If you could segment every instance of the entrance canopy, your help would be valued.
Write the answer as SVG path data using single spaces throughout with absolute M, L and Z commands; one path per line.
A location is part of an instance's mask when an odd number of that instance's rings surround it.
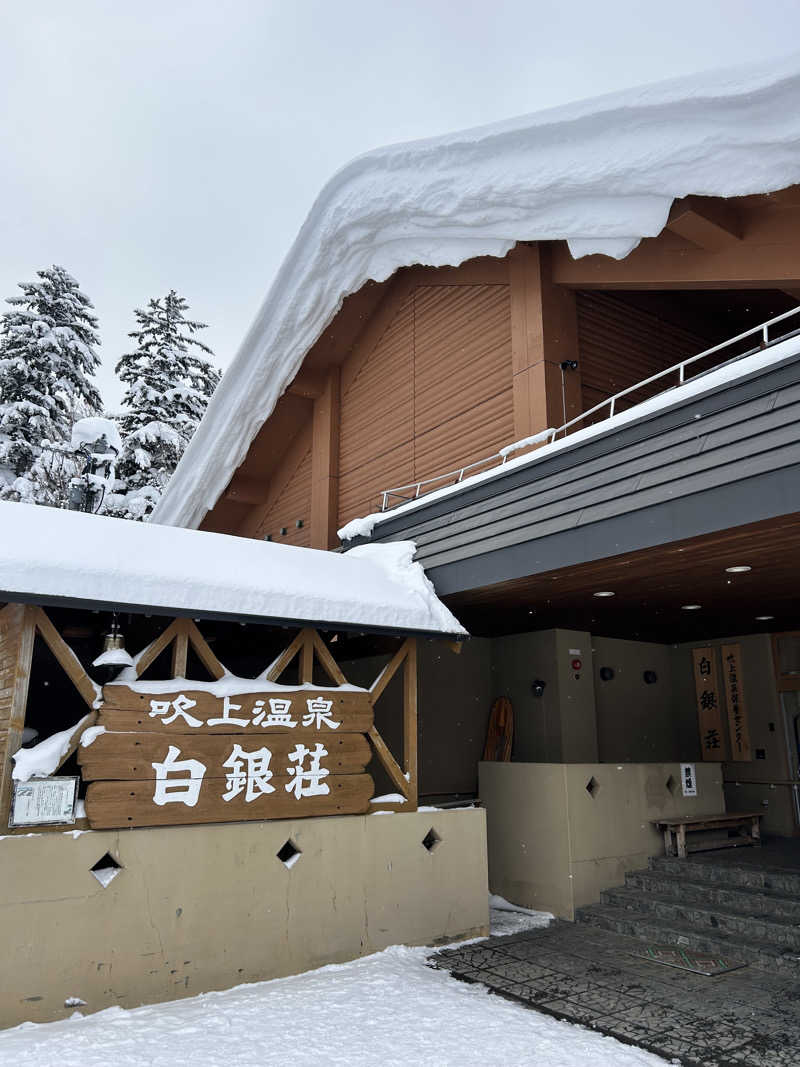
M 361 631 L 463 636 L 467 633 L 437 597 L 420 564 L 413 562 L 415 547 L 412 542 L 362 547 L 338 554 L 211 533 L 179 529 L 4 501 L 0 506 L 3 551 L 0 560 L 0 601 L 23 602 L 272 623 L 310 624 L 322 629 L 357 629 Z

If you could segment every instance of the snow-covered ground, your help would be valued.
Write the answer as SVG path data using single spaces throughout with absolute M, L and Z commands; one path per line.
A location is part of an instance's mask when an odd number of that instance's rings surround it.
M 128 1011 L 115 1007 L 83 1018 L 76 1012 L 69 1020 L 41 1025 L 29 1023 L 0 1034 L 0 1063 L 37 1067 L 232 1067 L 306 1067 L 341 1064 L 350 1067 L 534 1067 L 664 1067 L 661 1059 L 578 1026 L 559 1021 L 493 995 L 482 986 L 466 984 L 425 965 L 431 949 L 396 947 L 346 964 L 329 966 L 301 975 Z M 506 933 L 548 923 L 550 916 L 515 908 L 493 899 L 492 931 Z M 495 919 L 516 924 L 514 931 L 495 928 Z

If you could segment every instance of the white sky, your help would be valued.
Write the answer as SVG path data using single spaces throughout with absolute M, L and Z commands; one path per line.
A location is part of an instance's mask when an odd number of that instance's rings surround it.
M 109 0 L 40 0 L 35 4 L 0 5 L 0 299 L 42 267 L 56 261 L 73 273 L 96 305 L 103 341 L 101 391 L 111 407 L 120 400 L 112 366 L 127 346 L 133 308 L 173 287 L 188 299 L 193 316 L 211 324 L 204 337 L 223 368 L 229 363 L 316 194 L 333 171 L 355 155 L 379 145 L 446 132 L 661 78 L 785 54 L 798 47 L 800 6 L 797 0 L 594 0 L 261 0 L 141 0 L 125 5 Z

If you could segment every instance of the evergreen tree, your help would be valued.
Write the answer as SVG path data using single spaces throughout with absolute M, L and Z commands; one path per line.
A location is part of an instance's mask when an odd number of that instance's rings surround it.
M 146 519 L 157 502 L 197 426 L 220 378 L 219 373 L 204 354 L 212 355 L 211 350 L 193 335 L 206 325 L 186 318 L 188 303 L 172 289 L 165 297 L 150 300 L 146 309 L 134 309 L 138 329 L 128 334 L 136 343 L 135 350 L 120 357 L 116 370 L 126 389 L 123 399 L 123 412 L 119 419 L 123 433 L 123 450 L 117 466 L 118 485 L 107 510 L 131 518 Z
M 42 441 L 49 443 L 58 451 L 68 442 L 73 420 L 99 411 L 101 400 L 92 378 L 100 362 L 95 349 L 100 344 L 92 303 L 80 289 L 77 281 L 58 265 L 37 272 L 39 281 L 19 284 L 23 295 L 7 298 L 11 309 L 0 315 L 0 497 L 66 506 L 59 489 L 48 478 L 39 479 L 39 466 L 53 467 L 47 448 L 43 457 Z

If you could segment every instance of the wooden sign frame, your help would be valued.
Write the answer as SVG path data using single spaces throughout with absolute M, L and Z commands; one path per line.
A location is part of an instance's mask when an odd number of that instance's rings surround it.
M 11 603 L 0 611 L 0 808 L 0 826 L 7 826 L 11 796 L 13 754 L 20 747 L 26 708 L 34 638 L 41 636 L 88 706 L 88 713 L 77 726 L 55 774 L 76 750 L 86 729 L 100 723 L 108 728 L 108 716 L 113 709 L 101 700 L 101 691 L 41 607 Z M 349 688 L 336 695 L 341 707 L 351 704 L 370 708 L 369 720 L 363 719 L 370 748 L 405 801 L 371 804 L 372 789 L 364 801 L 364 810 L 416 811 L 418 800 L 418 754 L 417 644 L 415 637 L 402 640 L 399 647 L 367 691 Z M 190 646 L 213 680 L 229 675 L 192 619 L 176 618 L 134 660 L 136 678 L 140 677 L 166 649 L 171 648 L 171 675 L 184 683 L 189 651 Z M 278 683 L 285 670 L 297 659 L 300 684 L 313 686 L 316 661 L 332 682 L 332 688 L 321 687 L 328 698 L 349 682 L 316 629 L 302 628 L 260 677 L 266 682 Z M 396 759 L 374 724 L 372 710 L 394 676 L 403 670 L 403 748 L 401 761 Z M 366 775 L 334 773 L 345 766 L 338 742 L 331 754 L 331 782 L 338 778 L 362 779 L 359 796 L 363 795 Z M 79 750 L 81 764 L 87 768 L 86 777 L 99 773 L 97 758 L 106 748 L 97 748 L 97 757 L 91 757 L 91 747 Z M 297 812 L 278 813 L 276 806 L 274 814 L 261 817 L 287 818 Z M 267 731 L 272 743 L 283 752 L 275 740 L 280 734 Z M 125 702 L 121 686 L 114 703 Z M 111 765 L 119 771 L 119 752 Z M 158 736 L 159 730 L 151 725 L 147 732 Z M 348 736 L 357 737 L 360 730 L 350 730 Z M 124 710 L 136 715 L 135 705 Z M 91 778 L 93 789 L 102 783 Z M 346 787 L 351 793 L 354 786 L 350 781 Z M 127 819 L 118 825 L 132 825 Z
M 693 666 L 702 759 L 707 762 L 722 762 L 726 758 L 722 716 L 721 693 L 718 679 L 715 649 L 709 646 L 692 650 Z

